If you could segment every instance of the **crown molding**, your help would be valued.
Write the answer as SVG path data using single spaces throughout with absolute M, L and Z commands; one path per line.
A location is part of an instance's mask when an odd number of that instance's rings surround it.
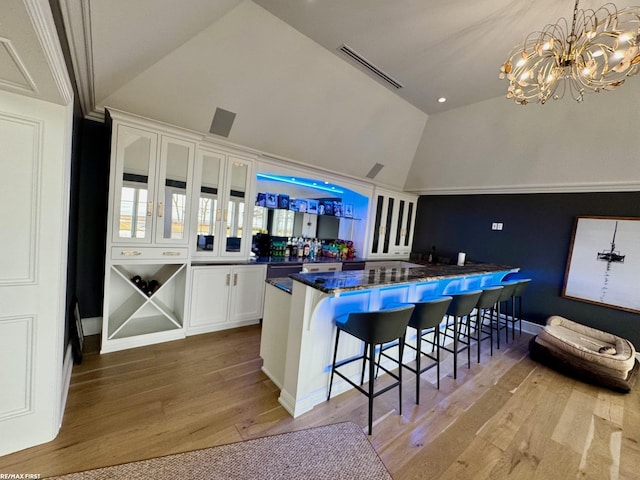
M 74 94 L 68 71 L 65 62 L 53 17 L 48 2 L 41 0 L 24 0 L 24 4 L 27 12 L 33 25 L 35 33 L 42 48 L 62 101 L 64 104 L 68 105 L 73 103 Z
M 586 182 L 584 183 L 572 183 L 545 185 L 541 184 L 527 185 L 497 186 L 489 186 L 483 187 L 479 186 L 467 187 L 434 188 L 412 189 L 405 189 L 405 191 L 420 195 L 466 195 L 489 194 L 524 194 L 547 193 L 584 193 L 607 192 L 625 192 L 640 191 L 640 183 L 636 182 Z
M 80 106 L 85 117 L 104 121 L 104 108 L 101 112 L 95 110 L 94 76 L 90 11 L 90 5 L 89 0 L 59 0 L 61 15 L 62 15 L 77 86 Z

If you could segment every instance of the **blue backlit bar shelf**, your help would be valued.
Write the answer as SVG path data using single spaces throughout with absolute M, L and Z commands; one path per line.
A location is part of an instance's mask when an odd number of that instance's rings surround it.
M 490 264 L 468 264 L 464 266 L 450 265 L 431 265 L 414 268 L 387 268 L 353 271 L 291 274 L 289 279 L 269 279 L 265 295 L 265 309 L 262 328 L 262 339 L 260 353 L 264 361 L 263 370 L 281 390 L 279 401 L 292 416 L 296 417 L 310 410 L 316 405 L 326 400 L 335 332 L 334 318 L 347 312 L 376 310 L 395 303 L 410 303 L 467 290 L 472 290 L 500 283 L 507 274 L 518 272 L 519 268 Z M 351 337 L 340 341 L 339 359 L 354 356 L 362 350 L 361 342 Z M 337 395 L 352 387 L 346 382 L 335 381 L 331 396 Z M 408 335 L 407 342 L 415 344 L 415 335 Z M 353 365 L 353 377 L 358 377 L 358 365 Z

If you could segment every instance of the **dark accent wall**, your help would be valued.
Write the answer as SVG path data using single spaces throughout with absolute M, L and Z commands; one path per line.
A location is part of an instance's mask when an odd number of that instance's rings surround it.
M 575 218 L 579 216 L 640 216 L 640 192 L 616 192 L 610 193 L 525 194 L 440 196 L 420 196 L 418 204 L 413 252 L 426 254 L 435 245 L 437 256 L 456 260 L 458 252 L 465 251 L 469 261 L 497 263 L 520 267 L 519 277 L 533 278 L 533 282 L 523 297 L 523 318 L 543 325 L 549 316 L 556 314 L 627 338 L 640 348 L 640 315 L 620 310 L 565 298 L 561 296 Z M 495 231 L 490 228 L 493 222 L 503 222 L 503 230 Z
M 75 292 L 78 299 L 82 318 L 98 317 L 102 315 L 104 284 L 104 269 L 106 241 L 109 170 L 109 133 L 104 123 L 82 119 L 74 125 L 74 138 L 79 138 L 78 153 L 76 162 L 78 183 L 77 205 L 73 206 L 77 211 L 77 244 L 75 264 L 76 280 Z

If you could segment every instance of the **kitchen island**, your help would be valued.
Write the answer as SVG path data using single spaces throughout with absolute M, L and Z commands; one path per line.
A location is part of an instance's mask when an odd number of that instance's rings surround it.
M 354 311 L 367 311 L 381 309 L 391 304 L 416 302 L 461 291 L 477 289 L 500 283 L 504 277 L 520 269 L 513 267 L 490 264 L 469 264 L 464 266 L 450 265 L 430 265 L 413 268 L 382 268 L 341 272 L 292 274 L 288 278 L 267 280 L 260 354 L 264 361 L 263 370 L 281 390 L 279 401 L 292 416 L 296 417 L 310 410 L 316 405 L 326 400 L 335 336 L 334 320 L 337 316 Z M 362 342 L 346 335 L 340 342 L 338 358 L 347 358 L 361 353 Z M 335 381 L 331 396 L 337 395 L 352 387 L 346 381 Z M 353 364 L 353 371 L 348 373 L 359 378 L 359 367 Z M 407 342 L 415 344 L 416 336 L 412 334 L 407 336 Z

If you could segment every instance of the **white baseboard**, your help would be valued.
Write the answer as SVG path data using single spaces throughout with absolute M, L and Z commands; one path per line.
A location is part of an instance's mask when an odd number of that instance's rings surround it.
M 73 368 L 73 357 L 71 344 L 68 344 L 63 362 L 63 371 L 61 387 L 60 408 L 58 422 L 58 429 L 62 424 L 66 403 L 70 386 L 72 370 Z
M 543 325 L 542 325 L 524 320 L 522 320 L 522 331 L 532 335 L 536 335 L 540 332 L 543 327 Z
M 90 317 L 88 318 L 82 318 L 82 324 L 83 332 L 84 336 L 94 335 L 102 333 L 102 317 Z

